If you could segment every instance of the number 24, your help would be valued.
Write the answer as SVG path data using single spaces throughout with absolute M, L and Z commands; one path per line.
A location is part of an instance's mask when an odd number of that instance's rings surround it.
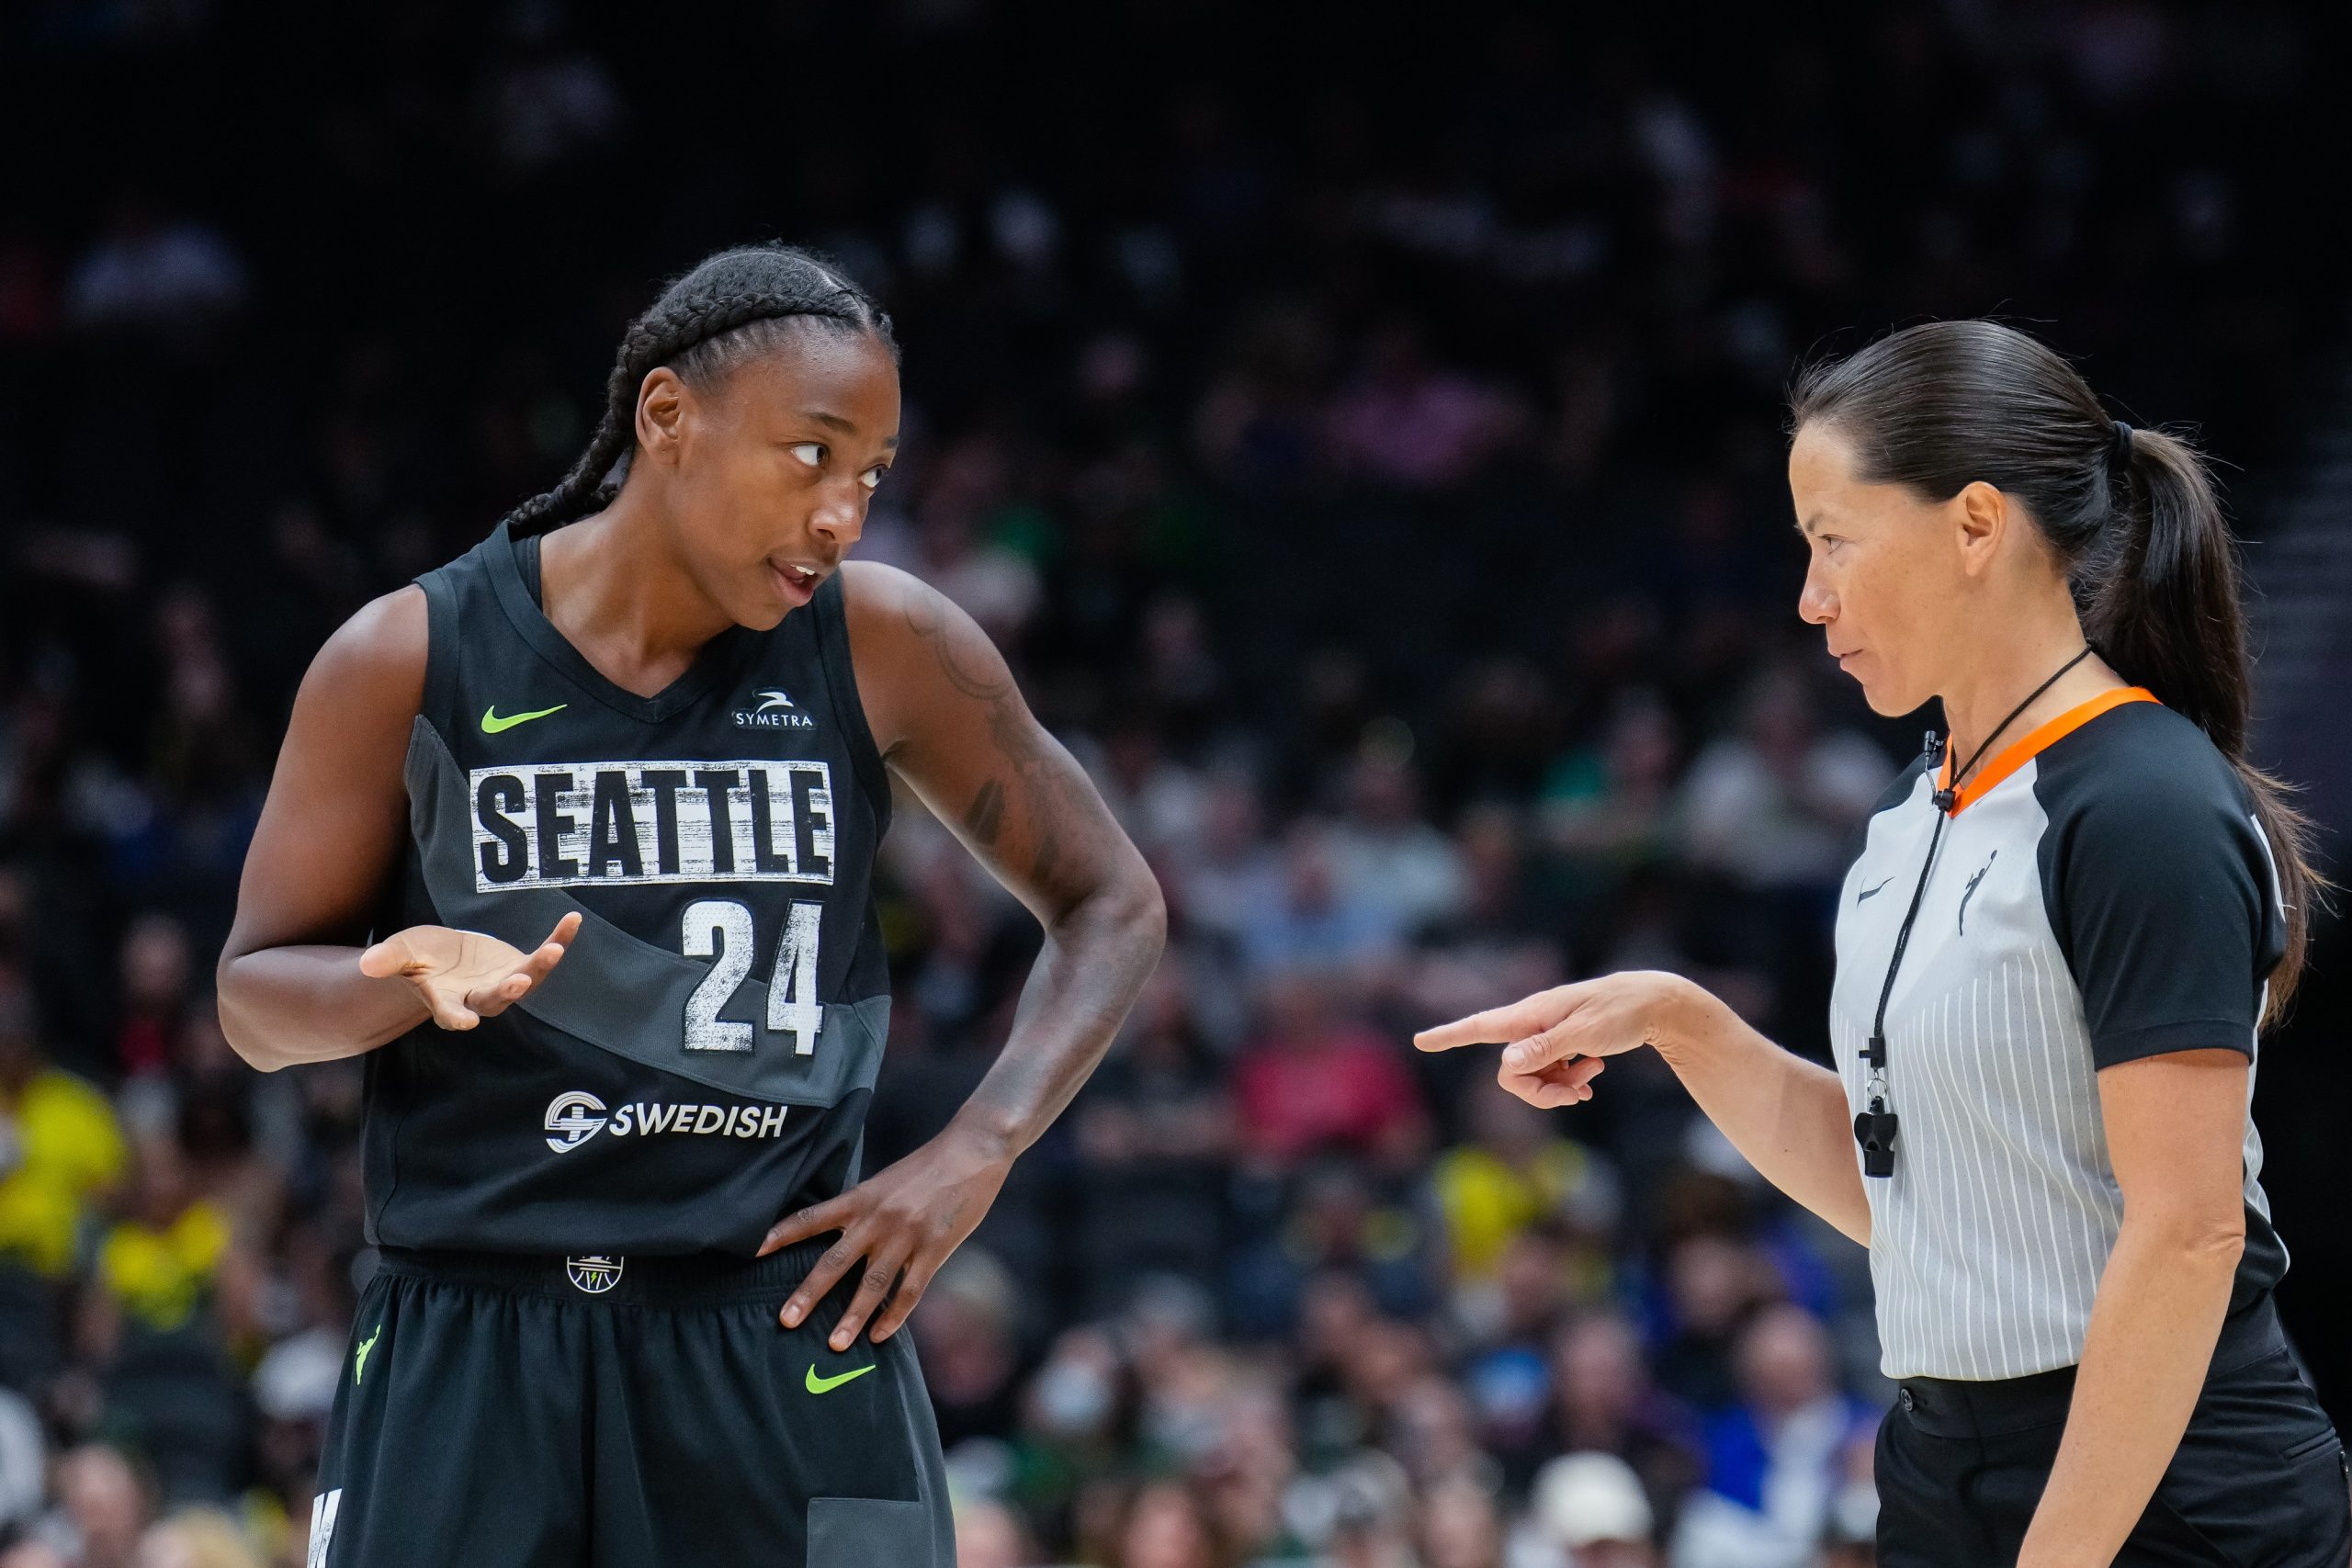
M 700 900 L 690 905 L 684 913 L 682 945 L 685 956 L 717 960 L 686 1000 L 684 1021 L 684 1048 L 689 1051 L 747 1053 L 754 1046 L 752 1023 L 720 1019 L 718 1012 L 731 998 L 751 967 L 756 937 L 752 916 L 746 905 L 731 900 Z M 813 1054 L 823 1015 L 818 997 L 818 959 L 822 905 L 797 900 L 791 907 L 767 995 L 766 1024 L 770 1031 L 790 1036 L 797 1056 Z

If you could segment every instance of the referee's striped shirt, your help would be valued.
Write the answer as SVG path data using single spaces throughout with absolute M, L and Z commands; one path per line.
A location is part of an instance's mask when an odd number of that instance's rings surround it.
M 2123 1203 L 2108 1152 L 2095 1074 L 2101 1067 L 2164 1052 L 2227 1045 L 2254 1056 L 2267 975 L 2284 951 L 2284 917 L 2274 864 L 2245 788 L 2225 758 L 2193 724 L 2137 688 L 2101 694 L 2023 737 L 1977 772 L 1947 825 L 1886 1014 L 1889 1103 L 1901 1119 L 1893 1177 L 1863 1179 L 1873 1220 L 1870 1253 L 1885 1375 L 1974 1380 L 2010 1378 L 2078 1362 L 2098 1280 L 2119 1233 Z M 1935 780 L 1916 761 L 1879 801 L 1840 895 L 1831 1024 L 1835 1058 L 1852 1109 L 1866 1108 L 1864 1051 L 1890 954 L 1931 840 Z M 2249 1111 L 2243 1147 L 2246 1235 L 2232 1310 L 2275 1284 L 2288 1264 L 2258 1179 L 2263 1151 Z

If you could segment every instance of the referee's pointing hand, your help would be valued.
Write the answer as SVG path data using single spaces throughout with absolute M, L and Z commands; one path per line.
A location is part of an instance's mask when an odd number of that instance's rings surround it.
M 1414 1043 L 1422 1051 L 1437 1051 L 1480 1043 L 1505 1043 L 1497 1077 L 1504 1088 L 1532 1105 L 1547 1109 L 1578 1103 L 1593 1097 L 1592 1082 L 1605 1068 L 1605 1058 L 1647 1044 L 1663 1045 L 1672 1038 L 1672 1022 L 1691 983 L 1662 971 L 1623 972 L 1537 992 L 1515 1003 L 1484 1011 L 1417 1033 Z

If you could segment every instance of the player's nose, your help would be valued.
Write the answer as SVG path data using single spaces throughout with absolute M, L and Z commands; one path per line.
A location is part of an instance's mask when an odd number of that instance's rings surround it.
M 863 494 L 833 491 L 830 487 L 808 520 L 811 531 L 836 550 L 844 550 L 855 543 L 862 534 L 865 509 Z

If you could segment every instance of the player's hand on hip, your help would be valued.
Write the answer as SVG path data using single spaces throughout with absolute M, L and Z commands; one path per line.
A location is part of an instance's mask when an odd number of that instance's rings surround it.
M 437 1025 L 446 1030 L 471 1030 L 484 1018 L 499 1015 L 543 980 L 562 957 L 580 929 L 582 916 L 575 910 L 561 917 L 546 942 L 528 953 L 485 933 L 426 924 L 407 927 L 364 950 L 359 961 L 362 973 L 373 978 L 403 978 L 418 992 Z
M 1426 1052 L 1484 1043 L 1504 1044 L 1497 1077 L 1503 1087 L 1529 1103 L 1546 1109 L 1583 1102 L 1593 1096 L 1592 1083 L 1604 1069 L 1606 1057 L 1668 1040 L 1691 984 L 1679 976 L 1652 970 L 1620 973 L 1547 989 L 1518 1001 L 1419 1032 L 1413 1043 Z
M 780 1311 L 783 1326 L 797 1327 L 853 1266 L 864 1259 L 864 1270 L 852 1301 L 828 1337 L 831 1349 L 846 1350 L 871 1316 L 871 1339 L 878 1344 L 903 1325 L 936 1271 L 984 1216 L 1009 1174 L 1012 1156 L 1001 1144 L 953 1122 L 930 1143 L 834 1198 L 791 1214 L 772 1228 L 758 1252 L 762 1257 L 795 1242 L 839 1230 L 841 1237 L 819 1260 Z

